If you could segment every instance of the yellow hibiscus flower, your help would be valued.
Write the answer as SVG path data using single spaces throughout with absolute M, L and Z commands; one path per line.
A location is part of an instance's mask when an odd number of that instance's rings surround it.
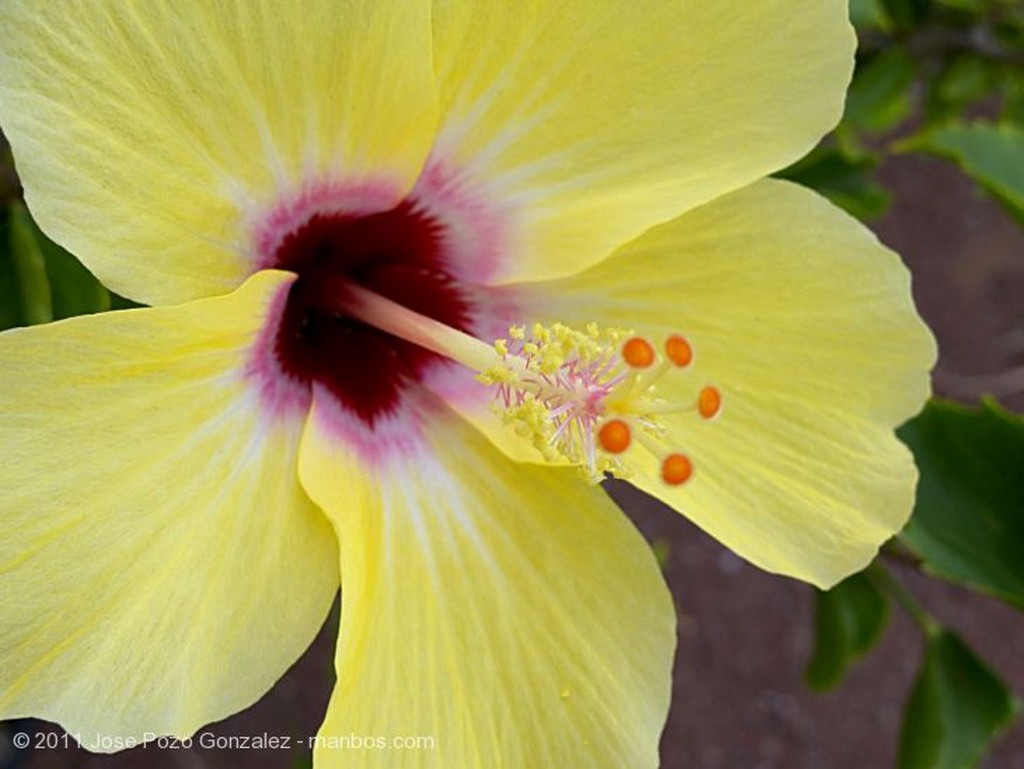
M 0 522 L 0 716 L 43 716 L 102 749 L 102 736 L 188 735 L 256 701 L 311 642 L 342 585 L 338 678 L 315 755 L 317 767 L 653 767 L 669 700 L 675 634 L 672 602 L 646 543 L 585 473 L 619 471 L 761 567 L 826 586 L 864 565 L 909 515 L 916 476 L 911 458 L 891 433 L 926 398 L 934 344 L 912 308 L 907 271 L 865 229 L 809 191 L 762 177 L 801 156 L 839 118 L 855 42 L 841 1 L 679 2 L 340 0 L 161 3 L 6 0 L 0 7 L 0 123 L 11 141 L 29 205 L 46 233 L 80 257 L 109 288 L 153 307 L 80 318 L 0 335 Z M 430 750 L 350 750 L 328 738 L 347 735 L 432 735 Z M 520 432 L 551 441 L 548 460 Z

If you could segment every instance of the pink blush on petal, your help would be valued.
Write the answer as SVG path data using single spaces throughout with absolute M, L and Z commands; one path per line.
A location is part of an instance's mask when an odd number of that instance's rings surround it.
M 409 197 L 416 207 L 444 223 L 444 244 L 447 263 L 453 274 L 465 282 L 486 285 L 498 279 L 504 267 L 517 251 L 516 231 L 512 209 L 497 202 L 499 198 L 484 185 L 471 179 L 469 174 L 446 162 L 443 158 L 431 157 Z
M 357 217 L 385 211 L 395 206 L 402 198 L 401 188 L 394 182 L 381 179 L 368 179 L 344 182 L 324 180 L 308 183 L 294 193 L 284 196 L 268 211 L 254 217 L 256 223 L 250 231 L 255 271 L 276 267 L 277 254 L 286 237 L 300 228 L 315 215 L 343 215 Z
M 343 407 L 335 397 L 324 388 L 317 385 L 314 389 L 314 402 L 313 419 L 317 420 L 317 430 L 335 440 L 348 451 L 354 452 L 365 468 L 384 468 L 397 460 L 414 456 L 427 449 L 426 433 L 430 421 L 451 416 L 441 403 L 422 389 L 404 391 L 395 409 L 376 421 L 372 429 L 368 429 L 365 423 L 351 411 Z
M 281 367 L 276 354 L 277 333 L 285 310 L 291 288 L 295 279 L 293 278 L 280 286 L 268 306 L 263 328 L 254 345 L 245 368 L 245 377 L 257 387 L 264 408 L 269 416 L 276 420 L 286 420 L 305 415 L 309 410 L 312 398 L 309 386 L 305 383 L 288 376 Z

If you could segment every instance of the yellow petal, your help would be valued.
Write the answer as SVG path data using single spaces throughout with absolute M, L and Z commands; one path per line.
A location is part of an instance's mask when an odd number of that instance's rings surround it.
M 46 233 L 80 257 L 109 288 L 149 304 L 175 303 L 232 290 L 252 271 L 253 223 L 274 198 L 298 193 L 303 184 L 369 182 L 382 208 L 389 207 L 411 187 L 432 141 L 437 109 L 430 63 L 429 3 L 425 0 L 315 0 L 311 2 L 120 2 L 41 4 L 32 0 L 4 0 L 0 12 L 0 124 L 11 143 L 30 207 Z
M 538 279 L 577 272 L 655 224 L 755 180 L 805 154 L 839 118 L 853 62 L 854 35 L 846 20 L 846 3 L 781 0 L 713 2 L 615 2 L 527 0 L 508 4 L 458 0 L 438 4 L 434 14 L 435 54 L 443 126 L 418 192 L 424 200 L 462 186 L 477 198 L 477 222 L 492 218 L 510 255 L 496 270 L 498 278 Z M 493 257 L 485 242 L 476 244 L 486 262 Z
M 707 422 L 694 413 L 668 415 L 666 447 L 691 456 L 695 473 L 688 483 L 672 488 L 661 481 L 655 456 L 634 445 L 627 460 L 641 469 L 631 481 L 676 508 L 741 555 L 764 568 L 828 586 L 868 563 L 881 543 L 900 529 L 912 509 L 916 473 L 910 453 L 895 437 L 892 429 L 918 411 L 929 393 L 928 372 L 936 356 L 933 339 L 914 310 L 906 268 L 867 229 L 813 193 L 789 183 L 767 180 L 707 205 L 652 231 L 585 273 L 544 287 L 535 311 L 578 324 L 591 320 L 634 329 L 659 343 L 675 331 L 688 338 L 696 352 L 692 368 L 669 375 L 679 389 L 669 397 L 693 404 L 701 387 L 712 383 L 724 396 L 720 417 Z
M 35 716 L 58 722 L 93 749 L 112 750 L 96 737 L 140 737 L 146 732 L 184 736 L 253 703 L 308 646 L 323 621 L 338 586 L 337 549 L 331 527 L 298 486 L 297 455 L 301 426 L 269 419 L 243 373 L 249 349 L 271 301 L 290 285 L 287 274 L 260 272 L 234 294 L 175 307 L 91 316 L 0 335 L 0 527 L 0 718 Z
M 316 767 L 477 769 L 481 767 L 656 767 L 658 737 L 667 712 L 675 634 L 672 602 L 646 542 L 598 488 L 584 484 L 573 471 L 511 463 L 458 418 L 447 412 L 432 426 L 429 444 L 370 472 L 358 467 L 333 437 L 330 409 L 318 398 L 301 448 L 300 471 L 304 486 L 334 521 L 341 545 L 343 593 L 340 644 L 336 659 L 338 681 L 315 753 Z M 399 749 L 395 739 L 426 737 L 419 747 Z M 379 740 L 371 750 L 353 743 L 355 735 Z

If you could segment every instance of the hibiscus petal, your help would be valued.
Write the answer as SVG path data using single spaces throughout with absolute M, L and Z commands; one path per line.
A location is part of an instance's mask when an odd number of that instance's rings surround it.
M 139 737 L 146 731 L 183 737 L 256 701 L 306 648 L 322 624 L 338 587 L 337 548 L 331 527 L 298 485 L 297 458 L 302 419 L 289 424 L 268 418 L 244 372 L 248 353 L 270 304 L 288 287 L 290 275 L 267 272 L 255 276 L 234 294 L 177 307 L 95 315 L 0 335 L 0 527 L 0 616 L 0 718 L 35 716 L 58 722 L 96 750 L 96 736 Z
M 672 602 L 647 544 L 599 488 L 586 485 L 573 471 L 511 463 L 459 418 L 446 411 L 434 423 L 429 444 L 367 474 L 335 437 L 329 399 L 317 397 L 299 458 L 304 486 L 333 520 L 341 543 L 343 594 L 337 684 L 314 758 L 317 767 L 608 767 L 656 767 L 658 737 L 667 712 L 675 634 Z M 432 738 L 432 744 L 402 750 L 392 741 L 415 737 Z M 382 741 L 367 749 L 351 742 L 356 737 Z
M 0 10 L 0 123 L 11 143 L 30 206 L 45 232 L 78 256 L 109 288 L 149 304 L 173 303 L 229 291 L 253 271 L 253 222 L 272 201 L 313 180 L 369 184 L 382 209 L 392 206 L 411 187 L 433 138 L 437 107 L 430 64 L 429 2 L 421 0 L 210 3 L 126 3 L 114 0 L 91 3 L 41 4 L 32 0 L 4 0 Z
M 666 452 L 677 449 L 691 458 L 695 474 L 689 482 L 672 488 L 661 481 L 659 459 L 638 446 L 632 447 L 626 461 L 639 468 L 632 482 L 685 514 L 738 553 L 762 567 L 826 587 L 869 562 L 880 544 L 901 528 L 912 508 L 916 473 L 909 451 L 894 437 L 893 428 L 918 411 L 929 393 L 928 371 L 936 358 L 933 338 L 914 310 L 906 268 L 866 228 L 809 190 L 768 179 L 719 200 L 649 232 L 591 270 L 537 290 L 535 313 L 577 324 L 592 320 L 637 330 L 659 344 L 669 333 L 682 333 L 696 350 L 692 368 L 669 375 L 679 384 L 678 398 L 695 405 L 698 390 L 710 383 L 724 396 L 722 413 L 710 422 L 693 413 L 666 415 Z
M 717 2 L 615 2 L 527 0 L 514 3 L 480 3 L 470 0 L 438 3 L 434 14 L 435 52 L 443 127 L 416 196 L 428 202 L 461 187 L 476 200 L 477 221 L 492 221 L 506 258 L 497 266 L 485 241 L 475 243 L 482 279 L 538 279 L 578 272 L 653 225 L 757 179 L 801 157 L 838 120 L 853 64 L 854 35 L 846 20 L 846 3 L 785 0 Z

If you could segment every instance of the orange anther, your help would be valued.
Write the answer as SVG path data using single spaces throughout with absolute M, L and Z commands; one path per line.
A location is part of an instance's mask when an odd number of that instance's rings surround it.
M 718 414 L 722 406 L 722 397 L 718 389 L 712 386 L 706 386 L 700 392 L 698 398 L 698 410 L 701 416 L 706 419 L 712 418 Z
M 633 337 L 626 341 L 622 348 L 622 359 L 630 366 L 636 368 L 647 368 L 654 362 L 655 356 L 654 350 L 652 346 L 646 339 L 639 337 Z
M 686 339 L 679 335 L 671 335 L 666 339 L 665 346 L 666 355 L 677 367 L 684 367 L 690 364 L 693 359 L 693 352 L 692 348 Z
M 684 454 L 674 453 L 667 456 L 662 463 L 662 478 L 667 484 L 674 485 L 679 485 L 685 482 L 691 477 L 693 470 L 692 462 Z
M 631 433 L 629 427 L 624 420 L 614 419 L 607 422 L 599 429 L 598 436 L 599 441 L 604 450 L 610 453 L 615 454 L 624 452 L 630 444 L 631 440 Z

